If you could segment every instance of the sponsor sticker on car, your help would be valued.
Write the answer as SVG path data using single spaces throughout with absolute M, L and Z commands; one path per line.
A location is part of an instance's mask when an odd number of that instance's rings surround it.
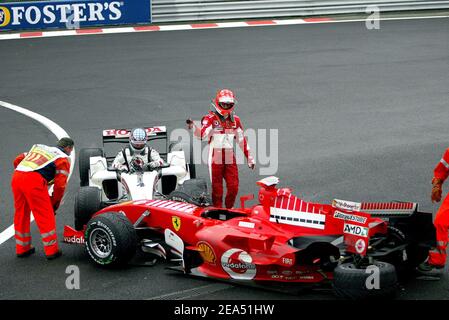
M 131 130 L 125 129 L 105 129 L 107 130 L 103 130 L 103 137 L 128 138 L 130 136 Z M 148 136 L 155 135 L 159 133 L 164 133 L 167 131 L 165 126 L 158 126 L 156 127 L 148 127 L 144 128 Z
M 228 250 L 222 255 L 221 260 L 221 265 L 223 269 L 231 278 L 235 279 L 246 280 L 250 280 L 255 277 L 257 272 L 256 265 L 252 263 L 253 260 L 250 254 L 241 249 L 233 248 Z
M 369 228 L 357 225 L 346 223 L 345 222 L 343 232 L 346 234 L 354 235 L 356 236 L 363 237 L 367 238 L 369 233 Z
M 238 226 L 241 227 L 247 228 L 254 229 L 255 225 L 256 224 L 252 222 L 240 221 L 239 222 Z
M 63 242 L 67 243 L 80 244 L 84 244 L 85 242 L 85 241 L 84 237 L 78 237 L 75 235 L 74 235 L 70 237 L 65 237 L 63 238 Z
M 355 244 L 355 248 L 357 252 L 357 253 L 362 254 L 365 252 L 366 246 L 366 242 L 362 239 L 358 239 Z
M 368 218 L 360 216 L 351 214 L 344 213 L 340 211 L 335 210 L 333 218 L 340 219 L 347 221 L 357 222 L 358 223 L 365 224 Z
M 348 201 L 344 200 L 334 199 L 332 203 L 332 207 L 346 210 L 353 211 L 361 211 L 362 204 L 360 203 Z
M 210 264 L 215 265 L 216 261 L 216 255 L 213 249 L 210 245 L 209 243 L 202 241 L 197 244 L 201 256 L 205 262 Z
M 282 259 L 282 263 L 285 265 L 289 266 L 293 265 L 294 261 L 293 258 L 291 258 L 283 257 Z

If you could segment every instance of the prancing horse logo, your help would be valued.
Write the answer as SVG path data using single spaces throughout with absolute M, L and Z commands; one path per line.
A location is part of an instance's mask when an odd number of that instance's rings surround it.
M 175 231 L 179 231 L 181 227 L 181 219 L 179 217 L 175 216 L 173 216 L 172 219 L 172 223 L 175 230 Z

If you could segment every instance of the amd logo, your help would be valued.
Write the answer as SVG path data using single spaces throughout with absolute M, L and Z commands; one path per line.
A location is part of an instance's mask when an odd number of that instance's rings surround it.
M 355 225 L 351 224 L 345 224 L 344 227 L 344 233 L 350 234 L 363 237 L 368 237 L 368 233 L 369 229 L 368 228 Z

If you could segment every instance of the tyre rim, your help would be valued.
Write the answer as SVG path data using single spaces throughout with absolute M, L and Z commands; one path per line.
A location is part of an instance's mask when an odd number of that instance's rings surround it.
M 89 238 L 89 240 L 90 246 L 95 254 L 96 255 L 100 258 L 105 258 L 109 256 L 111 254 L 112 250 L 112 241 L 110 235 L 104 230 L 99 228 L 95 228 L 92 232 Z

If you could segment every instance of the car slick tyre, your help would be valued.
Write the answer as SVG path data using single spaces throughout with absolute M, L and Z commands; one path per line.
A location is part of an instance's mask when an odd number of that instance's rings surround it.
M 375 261 L 372 265 L 358 269 L 354 263 L 344 263 L 337 266 L 334 270 L 334 279 L 333 286 L 335 294 L 339 297 L 344 299 L 359 300 L 371 299 L 388 298 L 394 297 L 398 284 L 395 267 L 391 264 L 380 261 Z
M 108 212 L 97 216 L 91 219 L 87 226 L 85 234 L 86 250 L 94 262 L 100 265 L 110 267 L 126 265 L 132 259 L 136 252 L 138 240 L 134 227 L 126 216 L 120 213 Z
M 186 192 L 179 190 L 175 190 L 169 194 L 168 199 L 170 200 L 189 203 L 198 206 L 206 206 L 211 205 L 212 201 L 209 195 L 203 194 L 205 195 L 192 195 Z
M 75 229 L 79 231 L 83 229 L 84 225 L 89 221 L 93 214 L 100 210 L 101 206 L 101 189 L 94 187 L 81 187 L 75 197 L 74 208 L 74 213 L 75 219 L 74 223 L 75 225 Z
M 185 192 L 176 190 L 174 191 L 173 191 L 169 194 L 168 199 L 171 200 L 175 201 L 184 202 L 197 205 L 198 204 L 194 199 L 192 196 Z
M 175 190 L 169 194 L 168 199 L 171 200 L 190 203 L 199 206 L 207 206 L 213 204 L 210 196 L 207 192 L 207 182 L 203 179 L 191 179 L 185 181 L 181 187 L 177 190 Z
M 90 158 L 96 156 L 103 156 L 104 154 L 102 149 L 100 148 L 84 148 L 80 150 L 79 157 L 79 170 L 80 182 L 80 186 L 88 186 L 89 184 L 89 176 L 90 162 Z

